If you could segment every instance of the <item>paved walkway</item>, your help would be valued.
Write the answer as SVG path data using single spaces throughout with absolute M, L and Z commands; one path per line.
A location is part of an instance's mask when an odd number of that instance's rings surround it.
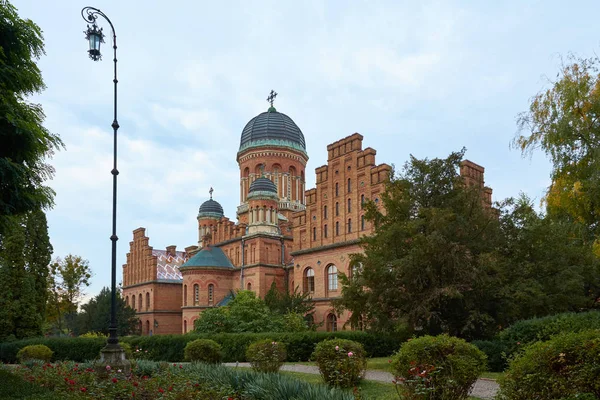
M 483 399 L 493 399 L 500 386 L 493 379 L 481 378 L 476 381 L 471 391 L 471 395 Z M 379 370 L 366 370 L 365 379 L 387 383 L 391 383 L 394 377 L 391 373 Z M 282 366 L 281 370 L 288 371 L 312 374 L 319 374 L 319 370 L 316 366 L 297 364 L 286 364 Z M 237 366 L 250 368 L 250 363 L 225 363 L 222 365 L 233 367 Z

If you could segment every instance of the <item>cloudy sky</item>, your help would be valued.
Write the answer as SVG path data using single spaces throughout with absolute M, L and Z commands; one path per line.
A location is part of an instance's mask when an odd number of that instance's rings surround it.
M 62 138 L 67 148 L 54 156 L 56 205 L 47 215 L 55 257 L 73 253 L 88 259 L 94 274 L 88 295 L 94 295 L 110 283 L 112 128 L 112 41 L 107 37 L 101 63 L 88 59 L 81 9 L 88 4 L 104 10 L 116 28 L 118 51 L 119 99 L 118 282 L 134 228 L 145 227 L 152 246 L 162 249 L 174 243 L 180 250 L 197 242 L 196 218 L 198 206 L 208 198 L 209 187 L 232 220 L 239 201 L 239 170 L 235 160 L 241 131 L 248 120 L 269 108 L 265 99 L 272 88 L 279 93 L 274 106 L 294 120 L 304 133 L 310 158 L 307 172 L 326 163 L 326 145 L 357 131 L 364 136 L 363 146 L 377 149 L 377 161 L 401 166 L 411 154 L 420 158 L 443 157 L 465 146 L 467 158 L 486 167 L 485 182 L 494 189 L 494 201 L 525 192 L 538 202 L 549 183 L 549 164 L 542 153 L 526 159 L 509 145 L 516 132 L 515 116 L 527 109 L 530 98 L 546 86 L 559 70 L 561 58 L 571 52 L 586 58 L 600 52 L 600 38 L 597 22 L 600 6 L 598 0 L 562 1 L 235 1 L 121 1 L 13 0 L 21 17 L 33 20 L 43 29 L 47 54 L 39 62 L 48 89 L 33 100 L 42 104 L 47 116 L 46 126 Z M 307 173 L 307 187 L 314 187 L 314 173 Z M 106 21 L 98 21 L 107 34 L 111 31 Z

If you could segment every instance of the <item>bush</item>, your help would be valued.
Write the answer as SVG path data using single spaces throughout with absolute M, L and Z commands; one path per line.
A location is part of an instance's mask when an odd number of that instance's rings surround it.
M 487 355 L 487 359 L 488 367 L 490 371 L 496 372 L 500 372 L 504 371 L 507 365 L 506 355 L 507 351 L 507 347 L 505 343 L 499 340 L 479 340 L 471 342 L 474 345 Z
M 392 359 L 392 369 L 398 383 L 404 383 L 403 388 L 408 398 L 419 398 L 418 394 L 426 394 L 426 398 L 431 400 L 444 399 L 451 399 L 456 400 L 467 399 L 470 389 L 486 366 L 486 355 L 475 346 L 461 339 L 444 335 L 438 336 L 425 336 L 406 342 Z
M 18 352 L 17 356 L 19 363 L 23 363 L 29 360 L 39 360 L 47 362 L 51 360 L 53 353 L 51 349 L 44 345 L 30 345 L 23 348 Z
M 503 342 L 506 347 L 506 352 L 508 357 L 522 350 L 527 345 L 539 341 L 546 341 L 551 339 L 555 335 L 568 332 L 579 332 L 592 329 L 600 329 L 600 311 L 590 311 L 581 313 L 563 313 L 545 317 L 520 321 L 512 325 L 498 334 L 498 339 Z
M 548 341 L 534 343 L 524 349 L 522 353 L 510 360 L 507 372 L 499 381 L 500 387 L 499 398 L 509 400 L 543 399 L 547 400 L 566 399 L 589 399 L 590 394 L 595 394 L 597 399 L 600 394 L 600 330 L 594 330 L 577 333 L 567 333 L 559 335 Z
M 361 344 L 353 341 L 341 339 L 325 340 L 317 344 L 313 357 L 325 382 L 329 385 L 343 388 L 355 386 L 358 384 L 364 375 L 366 367 L 366 361 L 364 348 Z
M 246 351 L 246 358 L 250 363 L 253 369 L 260 372 L 277 372 L 283 364 L 287 356 L 285 344 L 268 339 L 264 339 L 251 344 Z
M 184 350 L 184 356 L 186 361 L 203 362 L 213 364 L 220 363 L 222 358 L 221 351 L 221 346 L 215 341 L 208 339 L 197 339 L 187 343 L 187 344 Z

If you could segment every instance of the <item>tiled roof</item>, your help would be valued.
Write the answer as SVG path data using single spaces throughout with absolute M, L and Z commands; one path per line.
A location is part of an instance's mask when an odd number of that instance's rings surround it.
M 152 249 L 152 255 L 157 257 L 157 280 L 183 280 L 182 274 L 179 270 L 180 266 L 187 261 L 186 252 L 176 251 L 174 256 L 170 255 L 164 250 L 160 250 Z

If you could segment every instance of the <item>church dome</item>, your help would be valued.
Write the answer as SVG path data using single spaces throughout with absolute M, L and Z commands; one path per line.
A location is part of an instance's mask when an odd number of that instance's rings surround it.
M 277 194 L 277 188 L 275 184 L 269 179 L 264 177 L 260 177 L 250 184 L 249 193 L 262 192 L 274 193 Z
M 266 146 L 276 146 L 287 147 L 301 152 L 306 154 L 306 147 L 304 135 L 300 129 L 291 118 L 284 114 L 277 111 L 274 107 L 270 107 L 268 111 L 260 114 L 250 120 L 243 129 L 238 154 L 243 151 L 252 148 Z
M 215 218 L 219 219 L 224 216 L 223 207 L 217 202 L 211 198 L 200 205 L 199 211 L 198 218 Z

